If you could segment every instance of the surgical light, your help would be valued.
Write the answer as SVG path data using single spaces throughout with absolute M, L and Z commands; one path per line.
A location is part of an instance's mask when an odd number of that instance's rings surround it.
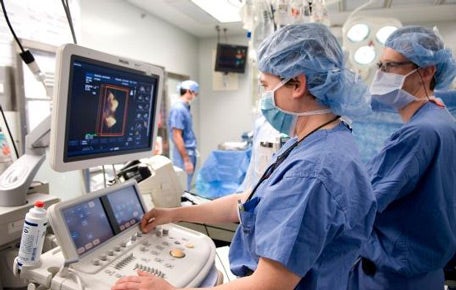
M 399 28 L 397 26 L 387 25 L 388 26 L 384 26 L 377 31 L 376 35 L 376 39 L 382 44 L 384 44 L 389 35 Z
M 363 23 L 359 23 L 354 25 L 348 30 L 347 34 L 347 38 L 350 40 L 354 42 L 358 42 L 364 40 L 369 34 L 369 26 L 366 24 Z
M 376 57 L 376 52 L 373 46 L 362 46 L 355 51 L 354 55 L 354 59 L 356 63 L 363 65 L 367 65 L 372 63 Z
M 374 66 L 378 61 L 386 39 L 393 31 L 402 26 L 401 22 L 394 18 L 366 17 L 360 16 L 358 17 L 351 17 L 345 22 L 342 28 L 342 40 L 344 49 L 348 52 L 348 63 L 349 67 L 361 75 L 364 80 L 368 81 L 373 74 Z

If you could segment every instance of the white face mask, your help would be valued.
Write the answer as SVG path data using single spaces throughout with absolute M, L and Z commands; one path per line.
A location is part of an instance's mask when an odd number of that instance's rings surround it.
M 414 101 L 420 99 L 402 89 L 404 83 L 406 78 L 410 75 L 416 72 L 419 69 L 416 69 L 405 75 L 384 72 L 380 70 L 377 71 L 370 87 L 370 92 L 372 96 L 372 100 L 386 105 L 393 108 L 397 110 L 401 109 L 410 103 Z

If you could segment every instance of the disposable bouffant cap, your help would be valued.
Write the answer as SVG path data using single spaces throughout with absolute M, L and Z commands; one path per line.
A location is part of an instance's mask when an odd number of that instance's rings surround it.
M 443 40 L 438 34 L 431 29 L 420 26 L 404 26 L 393 32 L 387 39 L 384 45 L 400 53 L 405 57 L 420 67 L 425 67 L 435 65 L 436 69 L 435 79 L 436 83 L 435 89 L 447 89 L 456 76 L 456 62 L 450 49 L 445 47 Z
M 258 57 L 258 67 L 261 72 L 269 73 L 284 79 L 293 78 L 304 73 L 306 77 L 307 87 L 313 96 L 322 104 L 330 108 L 332 112 L 339 115 L 356 116 L 363 115 L 370 112 L 370 95 L 367 87 L 359 76 L 345 67 L 343 51 L 338 41 L 325 25 L 315 23 L 288 25 L 276 31 L 264 39 L 260 45 L 257 53 Z

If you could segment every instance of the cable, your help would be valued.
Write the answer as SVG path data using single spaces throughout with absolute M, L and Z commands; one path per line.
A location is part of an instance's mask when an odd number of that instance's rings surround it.
M 78 290 L 84 290 L 84 284 L 81 278 L 77 272 L 69 267 L 71 264 L 76 262 L 78 261 L 65 261 L 61 268 L 60 269 L 57 275 L 58 275 L 63 278 L 70 280 L 69 277 L 69 276 L 73 276 L 75 279 L 78 286 Z
M 45 74 L 41 71 L 36 62 L 32 54 L 29 50 L 25 50 L 18 38 L 9 20 L 4 3 L 4 0 L 0 0 L 0 1 L 2 8 L 3 13 L 8 26 L 13 36 L 21 51 L 19 54 L 24 62 L 25 62 L 37 80 L 42 83 L 46 90 L 46 86 L 44 81 L 45 79 Z
M 6 9 L 3 0 L 0 0 L 0 1 L 2 8 L 3 13 L 8 26 L 13 36 L 19 47 L 22 53 L 23 52 L 25 51 L 17 36 L 16 35 L 7 15 Z
M 77 43 L 76 37 L 72 20 L 71 12 L 69 7 L 68 0 L 61 0 L 64 10 L 70 29 L 74 44 L 78 44 Z

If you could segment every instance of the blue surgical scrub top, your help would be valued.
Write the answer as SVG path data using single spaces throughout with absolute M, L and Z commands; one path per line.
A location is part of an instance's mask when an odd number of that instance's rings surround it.
M 361 282 L 359 289 L 443 289 L 443 271 L 438 275 L 428 275 L 442 268 L 455 253 L 456 246 L 456 122 L 446 109 L 429 102 L 419 109 L 412 118 L 388 139 L 383 149 L 369 164 L 368 169 L 372 177 L 373 188 L 378 202 L 378 211 L 372 235 L 361 255 L 372 260 L 380 273 Z
M 255 270 L 260 257 L 267 258 L 278 262 L 294 273 L 302 278 L 296 289 L 342 289 L 340 285 L 347 285 L 348 274 L 358 255 L 361 244 L 366 241 L 371 231 L 376 211 L 376 204 L 367 173 L 359 157 L 359 153 L 350 130 L 342 123 L 330 130 L 319 130 L 304 139 L 274 171 L 270 177 L 262 182 L 250 201 L 244 203 L 244 210 L 240 212 L 241 223 L 232 240 L 229 257 L 232 271 L 235 275 L 244 276 Z M 295 138 L 288 141 L 279 151 L 277 157 L 296 141 Z
M 193 131 L 192 118 L 190 109 L 190 105 L 184 101 L 180 99 L 172 105 L 168 118 L 168 131 L 171 141 L 172 139 L 172 129 L 176 128 L 182 130 L 183 135 L 183 139 L 185 147 L 189 156 L 196 156 L 196 151 L 197 143 L 195 135 Z M 176 146 L 173 146 L 173 150 L 172 155 L 173 163 L 177 166 L 183 168 L 183 161 Z

